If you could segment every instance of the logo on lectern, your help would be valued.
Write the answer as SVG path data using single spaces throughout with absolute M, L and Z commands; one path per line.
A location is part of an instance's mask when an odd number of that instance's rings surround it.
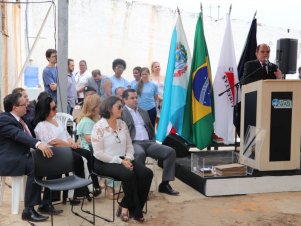
M 288 99 L 272 99 L 272 105 L 274 108 L 281 109 L 285 109 L 292 108 L 292 100 Z

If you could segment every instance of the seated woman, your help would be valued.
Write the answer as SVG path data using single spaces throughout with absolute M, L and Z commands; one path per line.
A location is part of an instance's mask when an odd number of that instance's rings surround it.
M 100 119 L 100 108 L 101 100 L 99 95 L 97 94 L 92 94 L 94 95 L 87 96 L 84 100 L 83 106 L 77 120 L 78 125 L 77 126 L 77 133 L 81 148 L 88 150 L 90 150 L 89 146 L 91 143 L 91 135 L 94 124 Z M 91 178 L 93 182 L 93 185 L 95 189 L 94 196 L 97 196 L 102 193 L 99 185 L 97 176 L 93 175 L 92 174 Z M 91 164 L 89 164 L 88 168 L 91 173 Z
M 94 166 L 95 171 L 104 176 L 109 176 L 121 181 L 123 186 L 124 196 L 117 211 L 116 215 L 121 217 L 121 221 L 128 221 L 130 215 L 134 217 L 134 219 L 140 222 L 144 222 L 144 217 L 142 211 L 144 205 L 147 199 L 153 176 L 152 171 L 140 163 L 134 160 L 134 151 L 128 129 L 125 123 L 120 119 L 122 111 L 122 104 L 120 99 L 115 96 L 110 96 L 102 102 L 101 109 L 101 115 L 102 117 L 95 125 L 92 132 L 91 140 L 94 152 L 95 161 Z
M 82 156 L 86 158 L 89 162 L 91 158 L 89 151 L 84 149 L 79 148 L 78 144 L 74 142 L 68 133 L 66 129 L 61 126 L 55 119 L 56 111 L 56 107 L 55 103 L 51 97 L 45 97 L 42 101 L 38 101 L 36 107 L 34 123 L 35 127 L 34 131 L 37 138 L 51 146 L 62 147 L 69 147 L 74 150 L 73 154 L 74 160 L 74 173 L 78 176 L 83 178 L 85 177 Z M 74 199 L 72 200 L 74 204 L 79 203 L 76 197 L 81 197 L 86 196 L 89 201 L 91 201 L 91 197 L 89 195 L 89 191 L 87 187 L 82 188 L 74 190 Z

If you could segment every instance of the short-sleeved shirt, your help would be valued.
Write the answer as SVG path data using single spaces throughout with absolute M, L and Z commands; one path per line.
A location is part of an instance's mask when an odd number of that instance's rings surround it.
M 133 81 L 132 80 L 130 84 L 132 89 L 134 89 L 137 84 L 137 82 L 138 81 L 134 80 Z
M 155 98 L 156 95 L 158 95 L 158 87 L 154 82 L 150 81 L 148 82 L 143 84 L 141 95 L 138 95 L 138 107 L 143 109 L 145 110 L 149 110 L 155 107 L 156 107 Z M 136 91 L 138 87 L 138 84 L 136 84 L 136 86 L 134 88 Z
M 85 135 L 91 135 L 93 128 L 93 127 L 95 124 L 95 122 L 91 119 L 87 117 L 83 117 L 80 121 L 78 125 L 77 126 L 77 134 L 80 141 L 81 147 L 85 149 L 90 150 L 89 148 L 89 144 L 86 140 L 84 136 Z
M 121 76 L 118 80 L 115 76 L 114 74 L 110 79 L 111 79 L 112 85 L 112 95 L 115 95 L 115 92 L 116 88 L 120 87 L 124 87 L 126 89 L 130 88 L 130 85 L 128 81 L 122 77 Z
M 49 93 L 56 103 L 57 101 L 57 90 L 53 91 L 51 90 L 49 85 L 52 83 L 56 83 L 57 85 L 57 76 L 58 78 L 57 72 L 57 68 L 55 67 L 48 67 L 48 66 L 44 68 L 43 73 L 43 78 L 44 88 L 47 93 Z

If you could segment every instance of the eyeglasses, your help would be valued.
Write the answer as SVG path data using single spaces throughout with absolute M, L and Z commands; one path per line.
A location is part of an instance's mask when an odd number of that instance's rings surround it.
M 116 66 L 115 69 L 117 69 L 124 70 L 124 66 L 120 65 Z
M 113 136 L 114 134 L 116 143 L 121 143 L 121 141 L 119 137 L 117 132 L 115 131 L 113 131 Z
M 58 106 L 55 106 L 51 108 L 52 111 L 56 111 L 57 107 Z
M 19 107 L 20 106 L 26 106 L 26 103 L 22 104 L 15 105 Z
M 124 107 L 122 105 L 118 105 L 117 108 L 119 110 L 120 110 Z

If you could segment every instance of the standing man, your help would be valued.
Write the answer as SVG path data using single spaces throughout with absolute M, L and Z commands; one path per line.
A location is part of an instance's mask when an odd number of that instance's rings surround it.
M 57 63 L 57 51 L 54 49 L 48 49 L 46 52 L 46 58 L 48 62 L 48 65 L 44 68 L 43 73 L 43 78 L 44 88 L 47 93 L 49 93 L 55 102 L 56 104 L 57 102 L 57 83 L 58 79 L 56 63 Z
M 71 115 L 72 115 L 73 109 L 76 103 L 77 97 L 76 85 L 75 78 L 73 74 L 74 68 L 74 60 L 72 59 L 68 59 L 68 73 L 67 77 L 68 81 L 67 88 L 67 113 Z
M 92 71 L 92 77 L 88 79 L 87 85 L 88 87 L 92 87 L 96 90 L 97 94 L 101 97 L 102 100 L 107 97 L 112 95 L 111 92 L 111 80 L 107 77 L 101 74 L 100 70 L 98 69 L 96 69 Z
M 127 124 L 130 134 L 133 143 L 135 160 L 145 164 L 146 155 L 147 156 L 163 161 L 163 170 L 162 181 L 159 187 L 159 192 L 165 193 L 171 195 L 177 195 L 180 193 L 174 190 L 173 190 L 169 183 L 175 179 L 175 163 L 176 155 L 175 150 L 170 147 L 156 143 L 155 138 L 155 133 L 154 128 L 150 120 L 148 113 L 144 110 L 138 107 L 137 92 L 133 89 L 128 89 L 123 92 L 122 98 L 125 104 L 122 115 L 122 120 Z
M 78 101 L 78 103 L 82 102 L 84 99 L 84 89 L 87 84 L 88 78 L 92 77 L 91 76 L 87 69 L 87 64 L 85 60 L 81 60 L 79 63 L 79 72 L 77 72 L 75 76 L 76 86 Z
M 241 80 L 243 80 L 242 83 L 244 85 L 260 80 L 273 79 L 282 79 L 283 77 L 282 73 L 276 64 L 269 62 L 270 51 L 270 47 L 266 44 L 261 44 L 257 46 L 256 51 L 256 55 L 257 59 L 255 60 L 249 61 L 245 63 L 243 76 Z
M 21 93 L 14 93 L 6 96 L 3 103 L 5 112 L 0 115 L 0 175 L 5 176 L 16 176 L 27 175 L 27 180 L 25 192 L 25 207 L 22 213 L 22 220 L 38 222 L 47 220 L 48 217 L 38 214 L 34 208 L 34 206 L 40 204 L 41 200 L 41 187 L 34 182 L 33 167 L 33 160 L 30 152 L 30 148 L 37 148 L 42 152 L 45 157 L 50 158 L 53 154 L 51 149 L 49 149 L 47 144 L 41 142 L 33 137 L 26 122 L 22 118 L 26 113 L 27 101 Z

